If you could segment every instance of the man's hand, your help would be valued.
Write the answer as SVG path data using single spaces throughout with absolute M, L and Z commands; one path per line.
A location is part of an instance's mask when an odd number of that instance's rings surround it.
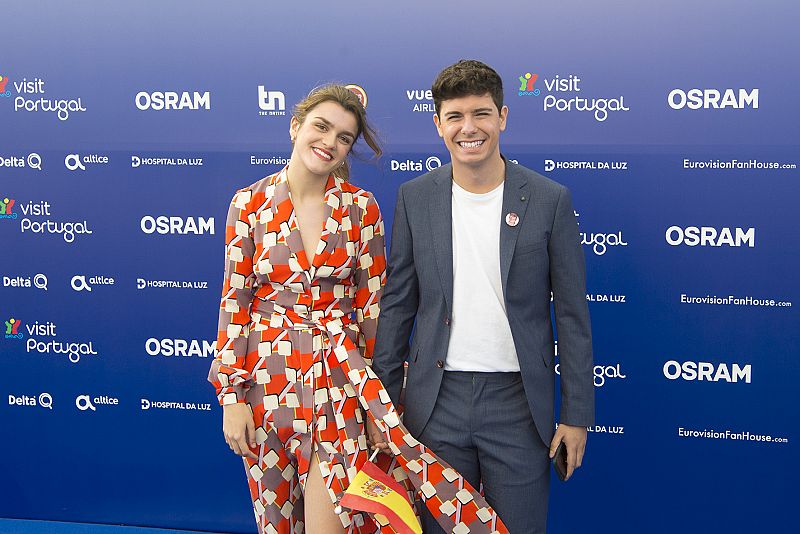
M 248 405 L 243 403 L 238 403 L 223 406 L 223 431 L 226 442 L 234 453 L 240 456 L 257 460 L 257 456 L 250 450 L 256 447 L 255 430 L 253 418 L 252 414 Z
M 555 456 L 556 449 L 563 439 L 567 452 L 567 473 L 565 481 L 571 477 L 575 469 L 581 466 L 587 439 L 587 431 L 585 427 L 571 426 L 562 423 L 558 425 L 554 436 L 551 443 L 549 455 L 551 459 Z
M 389 447 L 385 437 L 374 422 L 369 416 L 365 416 L 366 420 L 365 427 L 366 425 L 367 438 L 373 448 L 380 449 L 382 452 L 389 453 Z

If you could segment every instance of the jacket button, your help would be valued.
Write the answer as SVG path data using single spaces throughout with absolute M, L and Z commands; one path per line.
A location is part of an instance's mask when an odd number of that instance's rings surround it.
M 449 326 L 451 322 L 449 317 L 446 317 L 444 320 L 444 324 Z
M 438 368 L 443 368 L 444 366 L 444 362 L 441 360 L 437 360 L 436 364 Z

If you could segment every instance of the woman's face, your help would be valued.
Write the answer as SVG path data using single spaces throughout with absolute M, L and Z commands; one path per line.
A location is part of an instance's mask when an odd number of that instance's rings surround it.
M 302 124 L 293 116 L 291 120 L 290 135 L 294 140 L 294 146 L 291 159 L 291 164 L 299 164 L 312 174 L 326 177 L 333 171 L 340 166 L 350 151 L 356 138 L 357 126 L 357 120 L 354 114 L 346 110 L 338 103 L 331 101 L 326 101 L 319 104 L 310 110 Z

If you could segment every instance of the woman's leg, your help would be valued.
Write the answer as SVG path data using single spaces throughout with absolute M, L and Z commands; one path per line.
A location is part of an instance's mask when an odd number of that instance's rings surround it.
M 320 470 L 318 455 L 314 451 L 310 462 L 308 475 L 305 485 L 304 499 L 305 517 L 305 534 L 343 534 L 345 531 L 339 518 L 334 512 L 334 505 L 330 497 Z

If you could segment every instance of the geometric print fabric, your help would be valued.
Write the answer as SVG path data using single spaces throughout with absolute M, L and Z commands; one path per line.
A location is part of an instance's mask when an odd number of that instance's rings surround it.
M 396 478 L 406 478 L 446 530 L 462 534 L 507 531 L 495 513 L 464 479 L 406 432 L 380 381 L 369 368 L 379 312 L 379 301 L 386 274 L 383 221 L 377 203 L 371 193 L 329 175 L 325 195 L 325 224 L 314 258 L 307 259 L 294 213 L 285 169 L 237 192 L 230 205 L 226 227 L 226 264 L 219 318 L 217 353 L 209 374 L 221 404 L 247 403 L 252 411 L 256 430 L 257 460 L 244 459 L 254 512 L 261 533 L 303 533 L 303 491 L 314 443 L 329 495 L 335 504 L 368 457 L 363 417 L 372 417 L 390 441 Z M 344 511 L 339 515 L 343 525 L 352 533 L 394 532 L 390 525 L 377 525 L 371 515 Z

